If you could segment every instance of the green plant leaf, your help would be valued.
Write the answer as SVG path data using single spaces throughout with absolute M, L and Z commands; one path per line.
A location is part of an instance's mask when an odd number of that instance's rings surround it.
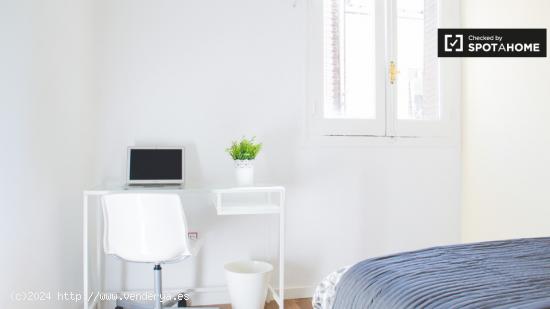
M 260 151 L 262 147 L 262 143 L 255 143 L 255 136 L 248 140 L 245 136 L 239 141 L 233 141 L 230 147 L 226 149 L 226 150 L 232 158 L 234 160 L 254 160 Z

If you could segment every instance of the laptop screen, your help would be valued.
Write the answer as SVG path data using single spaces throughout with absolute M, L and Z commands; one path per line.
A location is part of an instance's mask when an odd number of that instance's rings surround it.
M 152 181 L 152 183 L 172 183 L 183 182 L 183 149 L 142 149 L 134 148 L 129 150 L 129 183 L 147 183 L 148 181 Z

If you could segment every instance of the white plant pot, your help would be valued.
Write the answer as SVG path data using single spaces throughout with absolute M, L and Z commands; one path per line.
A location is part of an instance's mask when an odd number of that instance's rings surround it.
M 238 186 L 252 186 L 254 181 L 254 173 L 253 160 L 235 160 L 235 166 L 236 178 Z

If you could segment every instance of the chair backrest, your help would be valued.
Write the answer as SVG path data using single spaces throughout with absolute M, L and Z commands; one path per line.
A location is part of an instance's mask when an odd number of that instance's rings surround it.
M 123 259 L 136 262 L 162 262 L 174 260 L 191 254 L 187 237 L 187 224 L 180 198 L 177 194 L 141 193 L 118 193 L 103 195 L 102 201 L 104 220 L 104 253 L 116 255 Z

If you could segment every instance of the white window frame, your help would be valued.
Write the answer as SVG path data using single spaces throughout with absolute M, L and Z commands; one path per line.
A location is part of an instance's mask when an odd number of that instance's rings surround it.
M 395 12 L 396 0 L 375 0 L 375 27 L 383 27 L 384 31 L 375 31 L 376 39 L 376 58 L 383 61 L 376 61 L 376 119 L 329 119 L 324 117 L 324 104 L 325 100 L 324 77 L 325 72 L 324 63 L 324 54 L 325 50 L 324 41 L 324 0 L 309 0 L 308 5 L 308 15 L 307 30 L 308 36 L 306 68 L 307 72 L 307 86 L 308 118 L 307 125 L 310 136 L 316 137 L 323 136 L 363 136 L 380 138 L 407 137 L 456 137 L 459 132 L 459 115 L 461 95 L 461 62 L 459 58 L 439 58 L 439 80 L 440 120 L 435 121 L 421 120 L 409 120 L 397 119 L 396 113 L 396 93 L 397 87 L 389 82 L 389 67 L 390 61 L 396 61 L 396 42 L 395 27 L 396 23 Z M 438 10 L 439 28 L 460 28 L 460 0 L 438 0 Z M 387 12 L 394 14 L 394 18 L 386 18 Z M 386 37 L 395 40 L 390 42 Z M 393 31 L 393 35 L 385 34 Z

